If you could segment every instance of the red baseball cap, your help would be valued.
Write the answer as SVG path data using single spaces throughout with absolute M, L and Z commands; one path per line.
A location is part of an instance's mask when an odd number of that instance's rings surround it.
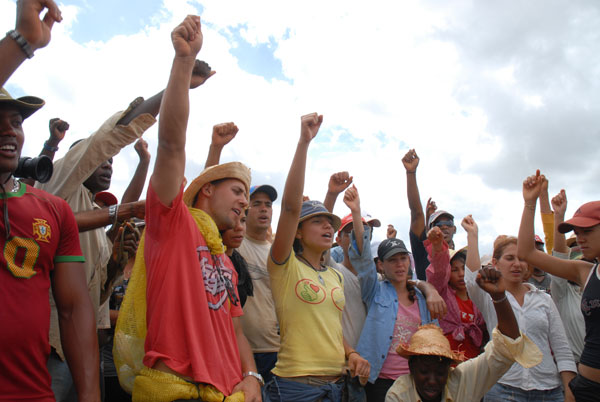
M 111 193 L 107 191 L 103 191 L 105 192 L 100 192 L 95 195 L 95 201 L 99 201 L 103 203 L 106 207 L 118 204 L 118 199 Z
M 559 232 L 564 233 L 571 231 L 575 227 L 588 228 L 600 224 L 600 201 L 593 201 L 582 205 L 575 213 L 572 218 L 560 224 L 558 227 Z
M 340 228 L 338 232 L 338 235 L 341 235 L 342 230 L 348 225 L 353 223 L 352 215 L 351 213 L 341 219 L 341 224 Z M 364 217 L 361 217 L 362 222 L 365 223 L 366 223 Z

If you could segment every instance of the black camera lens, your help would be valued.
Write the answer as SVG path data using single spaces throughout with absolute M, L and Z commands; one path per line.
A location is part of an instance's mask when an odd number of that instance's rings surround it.
M 18 166 L 14 174 L 15 177 L 30 179 L 32 179 L 41 183 L 46 183 L 52 177 L 53 169 L 53 165 L 52 160 L 48 157 L 44 155 L 35 158 L 27 157 L 23 157 L 19 158 Z

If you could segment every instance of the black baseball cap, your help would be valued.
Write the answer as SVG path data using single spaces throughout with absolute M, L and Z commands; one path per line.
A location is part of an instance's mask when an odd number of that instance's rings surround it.
M 410 253 L 402 240 L 394 238 L 386 239 L 381 242 L 378 248 L 377 253 L 377 257 L 382 261 L 386 260 L 392 256 L 399 253 Z

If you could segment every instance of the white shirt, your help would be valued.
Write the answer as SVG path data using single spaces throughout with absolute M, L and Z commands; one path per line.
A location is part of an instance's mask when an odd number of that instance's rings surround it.
M 584 346 L 585 330 L 585 324 L 583 315 L 581 311 L 581 304 L 582 290 L 580 286 L 570 283 L 565 279 L 556 276 L 552 276 L 551 289 L 551 294 L 563 321 L 566 334 L 574 356 L 575 361 L 579 362 Z M 564 259 L 568 259 L 570 254 L 553 251 L 553 256 Z
M 543 354 L 542 362 L 537 366 L 527 369 L 517 363 L 513 364 L 509 371 L 497 382 L 525 390 L 547 390 L 559 387 L 562 383 L 559 372 L 568 371 L 577 372 L 573 357 L 558 310 L 549 295 L 529 284 L 523 284 L 531 289 L 525 295 L 522 307 L 510 292 L 505 293 L 512 307 L 521 332 L 525 334 L 536 344 Z M 477 272 L 473 272 L 469 269 L 465 269 L 465 280 L 469 296 L 484 316 L 489 334 L 497 325 L 497 318 L 491 297 L 476 284 Z

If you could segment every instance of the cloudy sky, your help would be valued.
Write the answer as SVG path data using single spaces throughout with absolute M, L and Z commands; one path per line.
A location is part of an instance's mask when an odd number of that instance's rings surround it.
M 201 14 L 204 43 L 200 56 L 218 72 L 205 85 L 191 92 L 191 113 L 188 131 L 186 176 L 191 180 L 203 168 L 213 124 L 233 120 L 241 131 L 224 152 L 222 162 L 240 160 L 252 167 L 254 184 L 271 183 L 281 192 L 298 138 L 301 115 L 315 111 L 324 115 L 324 124 L 310 148 L 305 195 L 322 200 L 330 174 L 348 169 L 361 195 L 363 209 L 399 229 L 399 237 L 408 240 L 409 215 L 404 168 L 400 160 L 410 147 L 422 157 L 417 175 L 423 203 L 431 196 L 440 208 L 453 212 L 458 221 L 471 212 L 480 225 L 481 254 L 490 253 L 493 240 L 498 234 L 517 234 L 522 206 L 521 181 L 539 167 L 549 178 L 551 196 L 565 187 L 569 200 L 568 216 L 583 202 L 600 199 L 600 87 L 600 2 L 543 0 L 490 2 L 470 1 L 318 1 L 286 2 L 274 0 L 250 1 L 121 0 L 71 0 L 60 3 L 64 21 L 53 29 L 52 43 L 14 73 L 6 88 L 14 95 L 38 95 L 48 104 L 26 123 L 25 155 L 37 154 L 48 134 L 47 121 L 57 116 L 72 124 L 57 157 L 61 157 L 72 141 L 89 135 L 113 112 L 123 109 L 138 95 L 149 97 L 166 85 L 173 54 L 169 32 L 188 14 Z M 115 157 L 112 191 L 120 198 L 138 161 L 131 146 Z M 5 32 L 14 27 L 15 1 L 0 0 L 0 23 Z M 145 134 L 154 154 L 157 142 L 156 126 Z M 342 216 L 350 212 L 340 198 L 334 212 Z M 458 228 L 457 245 L 466 244 L 464 230 Z M 374 237 L 384 238 L 384 229 L 378 229 Z M 542 234 L 539 219 L 535 232 Z

